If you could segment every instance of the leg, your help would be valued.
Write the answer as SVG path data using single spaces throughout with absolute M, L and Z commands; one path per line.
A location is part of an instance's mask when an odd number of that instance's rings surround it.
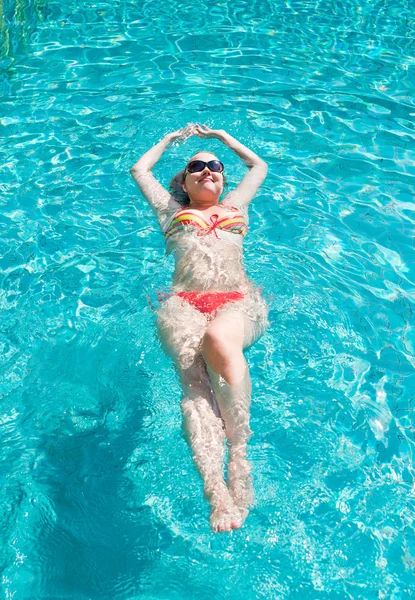
M 233 528 L 240 526 L 240 515 L 234 504 L 224 480 L 224 445 L 225 435 L 222 421 L 203 358 L 200 351 L 200 343 L 207 326 L 207 318 L 191 306 L 174 297 L 164 303 L 158 313 L 158 325 L 160 337 L 168 354 L 175 360 L 184 392 L 182 403 L 185 430 L 191 447 L 194 460 L 204 483 L 205 494 L 211 505 L 211 526 L 214 531 L 229 531 Z
M 208 367 L 215 393 L 226 428 L 226 432 L 230 445 L 230 458 L 228 472 L 228 479 L 230 492 L 243 517 L 248 514 L 248 508 L 253 502 L 250 464 L 247 459 L 247 443 L 251 433 L 249 425 L 249 413 L 251 397 L 251 384 L 249 372 L 242 350 L 256 340 L 267 324 L 265 311 L 259 306 L 256 321 L 252 321 L 252 313 L 243 311 L 243 303 L 236 303 L 231 307 L 223 309 L 208 327 L 202 343 L 202 352 Z

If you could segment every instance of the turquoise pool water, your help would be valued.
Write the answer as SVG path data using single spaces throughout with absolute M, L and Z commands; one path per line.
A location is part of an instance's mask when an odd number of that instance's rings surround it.
M 1 165 L 1 307 L 0 318 L 1 386 L 0 556 L 2 598 L 21 600 L 327 599 L 409 599 L 415 596 L 414 349 L 415 254 L 414 245 L 415 201 L 414 4 L 405 0 L 285 1 L 153 2 L 49 0 L 6 0 L 0 15 Z M 271 327 L 248 353 L 254 384 L 250 457 L 254 465 L 256 505 L 242 530 L 230 536 L 210 533 L 207 502 L 181 430 L 178 381 L 158 342 L 146 296 L 167 288 L 172 270 L 155 220 L 128 171 L 143 152 L 168 132 L 195 121 L 227 130 L 269 162 L 269 176 L 250 209 L 251 231 L 245 242 L 247 271 L 269 299 Z M 195 139 L 169 149 L 154 170 L 164 184 L 196 149 L 212 149 L 225 161 L 230 187 L 237 183 L 246 169 L 234 154 L 218 142 Z

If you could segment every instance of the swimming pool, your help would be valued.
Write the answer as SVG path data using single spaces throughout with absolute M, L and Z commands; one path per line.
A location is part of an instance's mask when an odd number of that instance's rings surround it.
M 44 1 L 19 3 L 6 0 L 1 21 L 2 160 L 1 171 L 1 398 L 2 466 L 0 474 L 2 592 L 6 599 L 182 600 L 195 598 L 274 599 L 412 598 L 415 593 L 414 478 L 414 247 L 414 6 L 404 0 L 372 3 L 367 0 L 192 3 L 182 0 L 161 3 Z M 243 528 L 231 536 L 211 534 L 201 485 L 181 430 L 179 382 L 155 335 L 153 314 L 145 298 L 168 286 L 171 269 L 156 222 L 130 176 L 129 168 L 157 139 L 191 121 L 225 129 L 269 162 L 269 176 L 250 208 L 251 230 L 245 242 L 247 271 L 269 300 L 271 328 L 247 354 L 254 380 L 250 458 L 254 466 L 256 505 Z M 165 185 L 195 150 L 209 147 L 222 158 L 232 187 L 245 171 L 233 153 L 216 142 L 193 139 L 166 152 L 154 171 Z

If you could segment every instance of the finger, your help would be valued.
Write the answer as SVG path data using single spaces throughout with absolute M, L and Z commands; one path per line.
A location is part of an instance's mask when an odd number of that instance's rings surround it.
M 181 137 L 184 137 L 189 136 L 190 138 L 191 131 L 191 127 L 188 125 L 178 131 L 178 135 Z

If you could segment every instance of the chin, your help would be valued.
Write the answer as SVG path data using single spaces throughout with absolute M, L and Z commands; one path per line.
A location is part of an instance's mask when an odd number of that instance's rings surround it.
M 201 191 L 200 196 L 201 197 L 205 199 L 214 199 L 220 196 L 220 192 L 221 191 L 217 190 L 206 189 Z

